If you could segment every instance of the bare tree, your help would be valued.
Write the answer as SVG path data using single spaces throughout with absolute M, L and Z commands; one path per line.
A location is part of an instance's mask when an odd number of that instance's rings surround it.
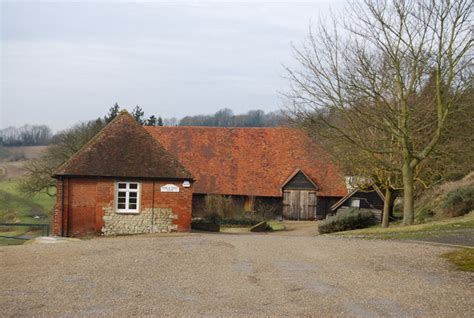
M 26 175 L 21 179 L 19 187 L 21 192 L 27 196 L 33 196 L 39 193 L 45 193 L 50 196 L 55 196 L 55 191 L 56 181 L 52 177 L 56 168 L 66 161 L 103 128 L 106 123 L 100 119 L 78 124 L 73 127 L 59 133 L 54 137 L 53 142 L 47 149 L 45 153 L 39 158 L 28 161 L 23 168 L 27 171 Z
M 400 158 L 391 152 L 383 153 L 378 153 L 368 152 L 348 141 L 340 134 L 331 127 L 338 126 L 343 127 L 349 125 L 346 121 L 348 116 L 341 116 L 337 113 L 329 114 L 314 112 L 311 118 L 296 116 L 292 118 L 294 124 L 308 131 L 313 140 L 325 149 L 335 163 L 342 168 L 346 176 L 350 176 L 350 183 L 351 187 L 357 188 L 362 191 L 372 191 L 376 186 L 384 192 L 384 207 L 382 217 L 382 227 L 388 227 L 389 223 L 389 216 L 394 197 L 394 193 L 401 188 Z M 395 147 L 395 137 L 381 135 L 382 131 L 375 131 L 367 127 L 362 123 L 354 123 L 351 130 L 345 130 L 345 135 L 355 138 L 360 138 L 365 140 L 366 144 L 375 147 L 386 149 L 391 149 Z
M 51 130 L 48 126 L 44 125 L 26 125 L 17 128 L 15 127 L 9 127 L 0 130 L 0 145 L 7 146 L 29 146 L 46 145 L 51 142 L 52 135 Z
M 288 70 L 291 86 L 289 96 L 292 101 L 293 115 L 310 118 L 316 112 L 325 116 L 319 116 L 326 126 L 341 138 L 371 156 L 384 155 L 399 156 L 401 164 L 399 168 L 403 178 L 404 210 L 404 224 L 412 224 L 414 220 L 414 186 L 416 171 L 425 160 L 431 156 L 445 133 L 446 124 L 462 94 L 470 85 L 472 78 L 470 65 L 472 60 L 468 53 L 473 48 L 469 22 L 473 3 L 468 0 L 365 0 L 361 2 L 351 2 L 342 19 L 334 18 L 332 27 L 322 25 L 310 30 L 307 42 L 300 48 L 295 48 L 295 55 L 300 67 Z M 431 79 L 434 87 L 428 97 L 430 107 L 420 107 L 416 98 Z M 328 114 L 337 114 L 343 118 L 342 125 L 326 120 Z M 366 134 L 361 134 L 361 127 L 371 131 L 371 138 Z M 393 143 L 387 142 L 386 138 L 395 138 Z

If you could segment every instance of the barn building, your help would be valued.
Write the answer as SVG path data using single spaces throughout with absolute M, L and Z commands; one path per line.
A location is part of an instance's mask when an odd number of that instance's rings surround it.
M 232 197 L 234 204 L 241 205 L 243 210 L 250 212 L 257 209 L 256 202 L 267 208 L 271 207 L 285 219 L 300 220 L 324 219 L 329 212 L 332 205 L 347 194 L 344 178 L 339 170 L 307 135 L 302 130 L 287 128 L 231 128 L 209 127 L 145 127 L 147 131 L 184 165 L 196 178 L 193 199 L 193 215 L 200 215 L 207 195 L 223 195 Z
M 54 235 L 75 236 L 91 234 L 103 234 L 107 235 L 179 231 L 190 230 L 191 217 L 205 213 L 207 196 L 224 196 L 231 199 L 235 206 L 249 212 L 256 211 L 259 205 L 274 209 L 275 213 L 286 219 L 305 220 L 321 219 L 331 212 L 330 207 L 347 194 L 343 175 L 303 131 L 287 128 L 220 128 L 198 127 L 142 127 L 126 112 L 122 112 L 77 153 L 57 170 L 54 176 L 57 180 L 57 200 L 54 213 L 53 231 Z

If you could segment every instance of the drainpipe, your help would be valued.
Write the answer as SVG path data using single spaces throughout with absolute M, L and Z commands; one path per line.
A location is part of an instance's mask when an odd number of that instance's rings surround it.
M 66 204 L 67 209 L 66 220 L 65 232 L 65 236 L 69 237 L 69 226 L 71 217 L 69 200 L 70 200 L 69 182 L 69 178 L 66 178 L 65 180 L 67 184 L 66 189 L 67 189 L 67 193 L 66 198 L 67 196 L 68 201 Z M 64 191 L 63 192 L 64 194 Z
M 61 236 L 64 236 L 64 180 L 65 179 L 61 178 L 61 184 L 62 188 L 61 193 L 61 232 Z
M 153 226 L 154 228 L 154 205 L 155 189 L 155 180 L 153 180 L 152 193 L 152 218 L 151 223 L 152 229 L 154 232 Z

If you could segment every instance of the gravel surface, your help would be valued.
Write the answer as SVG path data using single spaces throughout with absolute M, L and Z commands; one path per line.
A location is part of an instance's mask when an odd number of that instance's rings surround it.
M 474 274 L 456 271 L 439 255 L 453 249 L 445 247 L 390 241 L 372 241 L 324 236 L 308 236 L 264 234 L 196 234 L 99 238 L 79 242 L 0 247 L 0 317 L 17 316 L 71 317 L 80 316 L 185 316 L 266 317 L 270 316 L 369 317 L 389 316 L 400 317 L 474 317 Z

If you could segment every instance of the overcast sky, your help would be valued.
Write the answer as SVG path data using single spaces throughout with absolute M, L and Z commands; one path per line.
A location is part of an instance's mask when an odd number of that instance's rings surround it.
M 300 44 L 305 38 L 310 21 L 316 22 L 318 17 L 340 9 L 342 1 L 136 1 L 97 0 L 93 1 L 1 1 L 1 99 L 0 128 L 30 124 L 47 124 L 55 130 L 63 129 L 79 121 L 103 116 L 114 102 L 129 109 L 138 104 L 143 107 L 146 113 L 179 118 L 186 115 L 209 114 L 225 107 L 231 108 L 237 114 L 253 109 L 278 110 L 283 103 L 278 91 L 285 91 L 286 82 L 282 65 L 292 65 L 291 43 Z

